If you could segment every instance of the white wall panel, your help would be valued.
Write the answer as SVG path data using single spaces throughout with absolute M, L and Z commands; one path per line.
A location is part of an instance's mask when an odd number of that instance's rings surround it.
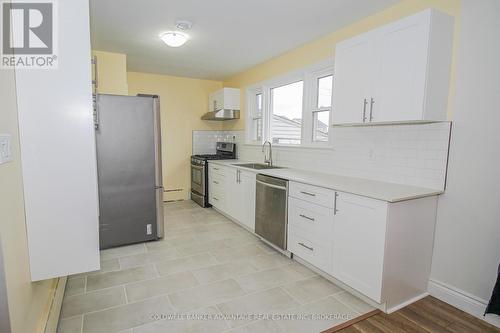
M 58 25 L 58 69 L 46 70 L 17 69 L 16 73 L 20 130 L 20 139 L 31 276 L 34 281 L 81 272 L 99 269 L 98 202 L 95 143 L 92 114 L 89 15 L 89 5 L 87 0 L 58 1 L 58 14 L 56 18 Z

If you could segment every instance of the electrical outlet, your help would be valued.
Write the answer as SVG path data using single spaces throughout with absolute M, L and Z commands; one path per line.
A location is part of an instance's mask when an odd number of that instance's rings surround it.
M 147 229 L 146 227 L 147 231 L 146 229 L 147 232 L 147 235 L 151 235 L 152 233 L 152 226 L 151 224 L 147 224 Z
M 11 144 L 11 136 L 9 135 L 4 134 L 0 134 L 0 164 L 6 163 L 12 161 Z

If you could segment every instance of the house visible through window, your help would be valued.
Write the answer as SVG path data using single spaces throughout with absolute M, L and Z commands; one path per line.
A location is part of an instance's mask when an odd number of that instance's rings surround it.
M 330 119 L 332 96 L 333 75 L 325 76 L 317 78 L 316 87 L 317 87 L 315 108 L 313 110 L 313 141 L 320 142 L 328 142 L 328 134 Z
M 259 93 L 255 95 L 255 107 L 253 116 L 252 121 L 253 119 L 253 140 L 256 141 L 262 141 L 262 126 L 263 104 L 263 97 L 262 93 Z
M 300 81 L 277 87 L 271 89 L 271 131 L 270 136 L 273 143 L 284 144 L 300 144 L 302 136 L 302 124 L 303 102 L 303 81 Z

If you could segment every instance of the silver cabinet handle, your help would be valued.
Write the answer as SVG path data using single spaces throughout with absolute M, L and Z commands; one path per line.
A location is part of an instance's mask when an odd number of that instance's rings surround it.
M 316 194 L 308 192 L 302 191 L 300 191 L 300 193 L 310 196 L 311 196 L 315 197 L 316 195 Z
M 300 242 L 299 244 L 298 242 L 298 244 L 307 249 L 311 251 L 314 251 L 314 248 L 312 247 L 310 247 L 306 245 L 305 244 Z
M 92 101 L 93 99 L 93 112 L 94 126 L 95 130 L 99 130 L 99 122 L 98 101 L 98 65 L 97 56 L 94 56 L 91 60 L 91 64 L 95 65 L 94 66 L 94 79 L 92 80 L 93 88 Z
M 334 199 L 334 215 L 336 215 L 338 211 L 337 206 L 337 199 L 339 195 L 338 192 L 335 192 Z
M 199 170 L 203 170 L 204 168 L 203 166 L 199 166 L 197 165 L 191 164 L 191 168 L 193 168 Z
M 219 168 L 213 167 L 213 170 L 219 170 Z
M 94 66 L 94 80 L 92 80 L 92 84 L 94 85 L 95 89 L 95 93 L 97 93 L 98 83 L 99 82 L 98 77 L 98 67 L 97 56 L 94 56 L 91 60 L 91 64 L 95 65 Z
M 241 183 L 241 171 L 239 170 L 237 170 L 236 179 L 237 183 Z
M 365 97 L 363 100 L 363 118 L 362 116 L 363 123 L 366 122 L 367 117 L 366 116 L 366 107 L 368 103 L 367 99 Z
M 215 184 L 219 184 L 219 182 L 215 181 L 212 182 Z
M 370 101 L 370 106 L 369 121 L 371 122 L 373 119 L 373 106 L 375 102 L 374 98 L 372 97 Z
M 219 199 L 215 197 L 213 197 L 214 200 L 219 201 Z
M 307 216 L 303 214 L 298 215 L 303 218 L 311 221 L 315 221 L 315 219 L 311 217 Z

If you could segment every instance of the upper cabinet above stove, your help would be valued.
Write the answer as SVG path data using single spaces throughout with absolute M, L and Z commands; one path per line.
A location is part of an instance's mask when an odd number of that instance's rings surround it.
M 240 119 L 240 90 L 235 88 L 224 88 L 209 94 L 208 109 L 209 112 L 205 113 L 202 117 L 203 120 L 225 120 Z
M 336 44 L 332 123 L 336 125 L 355 125 L 391 122 L 411 122 L 442 121 L 446 120 L 450 75 L 453 35 L 453 18 L 432 8 Z

